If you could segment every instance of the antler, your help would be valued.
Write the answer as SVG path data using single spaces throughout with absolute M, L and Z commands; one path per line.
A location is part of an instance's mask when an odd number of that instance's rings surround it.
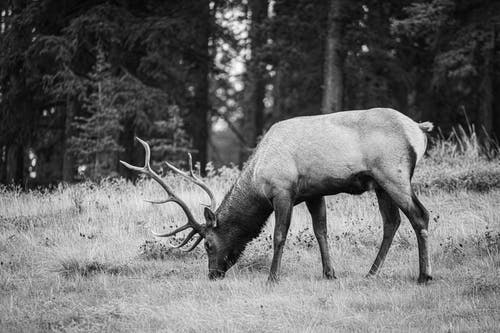
M 179 248 L 185 245 L 197 232 L 200 236 L 186 252 L 188 252 L 192 250 L 199 244 L 203 237 L 204 229 L 202 225 L 197 222 L 192 213 L 185 202 L 177 196 L 169 186 L 162 180 L 160 176 L 153 171 L 150 166 L 150 158 L 151 154 L 149 144 L 137 137 L 135 139 L 142 144 L 145 150 L 145 163 L 143 167 L 139 167 L 131 165 L 121 160 L 120 161 L 124 166 L 130 169 L 147 175 L 159 183 L 162 188 L 167 192 L 169 198 L 159 201 L 146 201 L 156 204 L 171 202 L 174 202 L 180 206 L 186 215 L 188 220 L 186 224 L 177 228 L 171 232 L 159 234 L 152 231 L 153 234 L 158 237 L 169 237 L 189 228 L 193 229 L 179 245 L 175 246 L 175 248 Z M 215 204 L 214 195 L 202 181 L 195 177 L 192 169 L 192 157 L 189 155 L 190 167 L 190 172 L 194 182 L 205 190 L 209 195 L 212 201 L 212 205 Z M 176 168 L 167 162 L 167 166 L 174 171 L 180 174 L 186 178 L 191 179 L 189 175 Z
M 188 157 L 189 173 L 184 172 L 177 168 L 173 165 L 168 162 L 164 162 L 168 168 L 174 172 L 191 181 L 203 189 L 209 196 L 211 201 L 210 205 L 206 205 L 213 211 L 215 211 L 217 205 L 214 194 L 204 182 L 196 176 L 193 170 L 192 157 L 191 153 L 188 153 Z

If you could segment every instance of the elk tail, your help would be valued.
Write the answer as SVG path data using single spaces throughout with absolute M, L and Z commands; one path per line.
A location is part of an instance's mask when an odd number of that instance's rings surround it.
M 418 123 L 419 128 L 424 132 L 430 132 L 432 131 L 434 127 L 433 123 L 429 122 Z

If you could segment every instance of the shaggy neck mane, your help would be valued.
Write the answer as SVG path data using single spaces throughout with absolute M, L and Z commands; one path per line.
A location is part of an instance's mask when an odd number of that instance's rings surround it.
M 249 241 L 255 238 L 259 235 L 269 216 L 273 211 L 272 206 L 266 197 L 257 191 L 251 178 L 252 175 L 251 168 L 245 168 L 239 178 L 226 195 L 216 213 L 221 234 L 225 236 L 228 241 L 228 245 L 234 248 L 237 252 L 241 252 Z

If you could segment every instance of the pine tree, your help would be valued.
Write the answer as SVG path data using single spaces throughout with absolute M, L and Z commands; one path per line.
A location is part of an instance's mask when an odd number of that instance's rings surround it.
M 486 0 L 463 1 L 453 0 L 430 0 L 405 6 L 405 16 L 393 22 L 393 30 L 407 40 L 408 48 L 418 49 L 419 53 L 425 55 L 428 59 L 426 68 L 420 69 L 427 72 L 428 79 L 426 83 L 427 89 L 434 93 L 432 97 L 437 105 L 434 116 L 442 124 L 466 123 L 468 116 L 475 124 L 478 132 L 487 143 L 492 135 L 500 135 L 500 129 L 493 124 L 500 124 L 500 118 L 498 110 L 499 100 L 497 90 L 500 75 L 498 71 L 500 53 L 498 47 L 500 40 L 497 32 L 500 21 L 500 3 Z
M 87 116 L 78 117 L 74 125 L 76 129 L 76 133 L 70 140 L 70 149 L 76 156 L 79 163 L 85 168 L 88 175 L 94 179 L 116 175 L 118 155 L 123 149 L 118 143 L 119 135 L 123 128 L 120 122 L 120 114 L 115 105 L 115 100 L 117 96 L 117 89 L 118 85 L 115 78 L 111 76 L 109 63 L 105 61 L 105 54 L 99 47 L 93 72 L 89 73 L 88 88 L 91 92 L 84 102 L 83 107 Z

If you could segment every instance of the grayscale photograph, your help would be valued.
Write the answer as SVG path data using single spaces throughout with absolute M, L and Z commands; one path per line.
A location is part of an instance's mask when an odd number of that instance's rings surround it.
M 481 0 L 0 0 L 0 332 L 500 332 L 500 0 Z

